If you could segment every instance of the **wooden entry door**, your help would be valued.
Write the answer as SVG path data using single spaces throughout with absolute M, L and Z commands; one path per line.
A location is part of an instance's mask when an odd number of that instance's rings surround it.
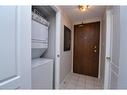
M 73 63 L 74 61 L 73 65 L 73 69 L 74 73 L 77 73 L 91 76 L 98 77 L 98 73 L 99 61 L 99 46 L 100 30 L 100 22 L 92 22 L 94 23 L 89 23 L 82 25 L 75 25 L 74 28 L 74 50 Z

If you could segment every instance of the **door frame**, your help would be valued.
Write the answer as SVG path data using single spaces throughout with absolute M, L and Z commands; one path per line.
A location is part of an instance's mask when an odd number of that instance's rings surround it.
M 51 7 L 56 13 L 56 36 L 55 43 L 58 43 L 56 44 L 55 45 L 55 51 L 56 49 L 55 54 L 55 67 L 54 65 L 55 69 L 54 68 L 55 71 L 54 80 L 55 84 L 54 82 L 54 87 L 55 89 L 59 89 L 60 85 L 60 42 L 61 38 L 60 40 L 61 30 L 61 12 L 59 7 L 55 6 L 51 6 Z
M 99 68 L 98 73 L 98 78 L 100 78 L 100 74 L 101 64 L 101 44 L 102 38 L 101 40 L 102 28 L 102 19 L 100 18 L 92 18 L 94 19 L 89 19 L 85 20 L 85 24 L 94 22 L 98 22 L 99 20 L 100 24 L 100 32 L 99 45 L 99 65 L 98 70 Z M 81 22 L 77 22 L 73 24 L 72 37 L 72 56 L 73 54 L 72 59 L 72 63 L 73 63 L 75 63 L 73 62 L 74 50 L 74 25 L 81 24 Z M 73 65 L 74 64 L 72 64 L 71 71 L 73 74 Z
M 108 57 L 111 58 L 112 54 L 111 56 L 112 48 L 112 44 L 111 46 L 112 42 L 112 26 L 113 16 L 111 12 L 111 9 L 109 8 L 107 8 L 106 13 L 106 48 L 105 53 L 106 51 L 105 58 L 105 66 L 104 81 L 104 89 L 109 89 L 110 87 L 110 77 L 111 71 L 110 73 L 111 69 L 111 62 L 109 61 L 112 61 L 108 59 Z

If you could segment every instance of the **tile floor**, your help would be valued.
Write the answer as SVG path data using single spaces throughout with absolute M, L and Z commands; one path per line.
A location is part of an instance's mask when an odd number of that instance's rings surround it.
M 78 90 L 83 89 L 85 90 L 86 89 L 94 89 L 92 90 L 97 89 L 101 89 L 101 80 L 97 78 L 84 75 L 82 75 L 74 73 L 69 73 L 65 78 L 61 85 L 60 89 L 80 89 Z

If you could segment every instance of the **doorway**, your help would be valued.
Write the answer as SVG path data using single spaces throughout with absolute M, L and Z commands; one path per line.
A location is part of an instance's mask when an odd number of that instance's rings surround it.
M 73 72 L 75 73 L 87 75 L 95 77 L 98 77 L 99 59 L 99 51 L 100 29 L 100 22 L 94 22 L 85 24 L 74 25 L 74 48 L 73 65 Z

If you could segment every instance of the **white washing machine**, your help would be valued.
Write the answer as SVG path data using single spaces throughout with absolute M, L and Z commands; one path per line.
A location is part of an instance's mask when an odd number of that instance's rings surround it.
M 33 59 L 32 62 L 32 89 L 52 89 L 53 87 L 53 59 L 39 58 L 35 59 Z

